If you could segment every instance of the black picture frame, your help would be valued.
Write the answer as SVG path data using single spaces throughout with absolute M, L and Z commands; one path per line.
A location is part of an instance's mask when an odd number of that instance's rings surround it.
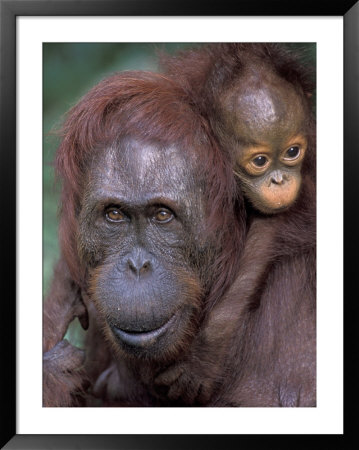
M 267 448 L 269 438 L 276 447 L 287 446 L 289 440 L 294 440 L 300 446 L 307 448 L 317 447 L 323 438 L 329 438 L 329 445 L 335 448 L 343 448 L 350 442 L 356 422 L 355 413 L 346 414 L 343 435 L 199 435 L 70 435 L 16 435 L 16 228 L 14 219 L 16 215 L 16 16 L 173 16 L 254 16 L 344 16 L 344 228 L 344 294 L 346 294 L 345 315 L 345 411 L 349 410 L 354 398 L 351 388 L 358 376 L 357 370 L 358 354 L 351 344 L 358 342 L 357 311 L 356 289 L 354 285 L 356 278 L 355 256 L 358 239 L 358 223 L 355 207 L 358 203 L 356 196 L 355 183 L 359 166 L 359 3 L 354 0 L 345 0 L 334 2 L 303 0 L 299 2 L 289 2 L 272 0 L 204 2 L 181 0 L 53 0 L 0 0 L 0 170 L 0 190 L 2 194 L 3 212 L 1 246 L 4 264 L 2 271 L 2 322 L 1 331 L 2 393 L 1 448 L 16 449 L 82 448 L 87 449 L 138 449 L 229 448 L 241 445 L 245 448 L 262 444 Z

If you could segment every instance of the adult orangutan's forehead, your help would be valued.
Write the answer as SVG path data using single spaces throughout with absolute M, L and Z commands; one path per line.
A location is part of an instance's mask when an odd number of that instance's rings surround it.
M 90 183 L 95 184 L 102 189 L 106 186 L 107 191 L 115 191 L 120 195 L 142 196 L 144 191 L 149 195 L 168 195 L 179 196 L 190 192 L 199 187 L 198 182 L 199 165 L 196 156 L 176 146 L 164 146 L 152 143 L 144 143 L 134 138 L 126 138 L 116 145 L 99 151 L 92 163 L 90 174 Z

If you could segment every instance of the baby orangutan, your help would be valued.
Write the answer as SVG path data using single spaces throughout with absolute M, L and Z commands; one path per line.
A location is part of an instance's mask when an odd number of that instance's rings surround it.
M 220 132 L 220 140 L 223 146 L 229 148 L 235 156 L 235 172 L 240 179 L 242 190 L 254 207 L 263 213 L 268 214 L 280 212 L 290 207 L 295 201 L 300 190 L 301 182 L 301 167 L 307 148 L 306 125 L 307 110 L 304 98 L 287 81 L 282 79 L 270 71 L 253 65 L 247 68 L 234 84 L 224 91 L 219 103 L 221 123 Z
M 294 204 L 299 195 L 303 177 L 309 176 L 314 183 L 316 170 L 315 139 L 315 120 L 313 116 L 311 98 L 315 87 L 309 65 L 304 65 L 298 53 L 283 45 L 273 44 L 228 43 L 209 45 L 181 52 L 173 57 L 162 56 L 163 69 L 182 84 L 197 105 L 199 110 L 209 121 L 214 133 L 222 148 L 232 158 L 234 171 L 239 179 L 241 189 L 253 207 L 265 215 L 284 211 Z

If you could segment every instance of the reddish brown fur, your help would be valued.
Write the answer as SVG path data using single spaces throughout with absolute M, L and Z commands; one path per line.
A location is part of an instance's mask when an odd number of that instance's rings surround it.
M 45 353 L 43 371 L 43 400 L 44 406 L 66 406 L 74 403 L 74 398 L 71 393 L 81 391 L 86 378 L 81 368 L 84 361 L 84 353 L 63 340 L 69 324 L 75 317 L 79 318 L 84 328 L 88 328 L 88 314 L 81 297 L 80 291 L 70 276 L 66 263 L 61 259 L 55 268 L 53 281 L 44 306 L 43 327 L 43 349 Z
M 193 100 L 201 114 L 209 119 L 215 134 L 224 146 L 230 148 L 232 136 L 226 136 L 219 113 L 220 96 L 240 75 L 247 62 L 257 58 L 295 87 L 299 94 L 307 96 L 307 128 L 308 150 L 302 169 L 303 182 L 300 194 L 294 206 L 284 213 L 264 219 L 250 207 L 249 235 L 246 243 L 239 275 L 228 293 L 214 309 L 199 336 L 200 349 L 206 348 L 206 356 L 193 344 L 192 351 L 182 363 L 180 368 L 181 376 L 177 379 L 178 367 L 172 368 L 160 377 L 159 382 L 168 386 L 175 396 L 186 395 L 188 403 L 197 402 L 207 404 L 209 396 L 218 391 L 210 403 L 216 405 L 273 406 L 315 406 L 315 334 L 316 258 L 315 121 L 312 114 L 310 101 L 314 88 L 310 73 L 300 62 L 299 57 L 276 44 L 213 44 L 171 57 L 162 55 L 162 61 L 167 73 L 171 74 L 182 84 Z M 227 349 L 228 374 L 225 372 L 226 383 L 220 383 L 221 377 L 217 378 L 222 368 L 224 351 L 217 351 L 218 344 Z M 293 322 L 296 336 L 293 340 L 285 331 Z M 191 378 L 192 392 L 188 393 L 187 378 Z M 226 328 L 226 334 L 219 335 L 217 330 Z M 284 303 L 277 301 L 282 298 L 286 299 Z M 271 325 L 275 316 L 278 320 Z M 229 155 L 234 161 L 236 155 Z M 221 320 L 223 311 L 225 319 Z M 187 377 L 181 374 L 192 374 Z

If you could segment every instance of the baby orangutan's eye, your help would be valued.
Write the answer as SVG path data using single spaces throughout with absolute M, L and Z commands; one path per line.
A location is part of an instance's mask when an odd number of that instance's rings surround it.
M 265 155 L 258 155 L 253 158 L 249 160 L 247 164 L 244 167 L 247 172 L 251 175 L 256 176 L 262 175 L 268 168 L 270 164 L 270 159 Z
M 258 156 L 252 160 L 253 164 L 258 167 L 262 167 L 265 166 L 268 160 L 265 156 L 261 155 L 259 156 Z
M 290 159 L 292 160 L 298 158 L 298 157 L 300 154 L 300 150 L 299 146 L 291 146 L 286 152 L 284 158 L 286 159 Z

